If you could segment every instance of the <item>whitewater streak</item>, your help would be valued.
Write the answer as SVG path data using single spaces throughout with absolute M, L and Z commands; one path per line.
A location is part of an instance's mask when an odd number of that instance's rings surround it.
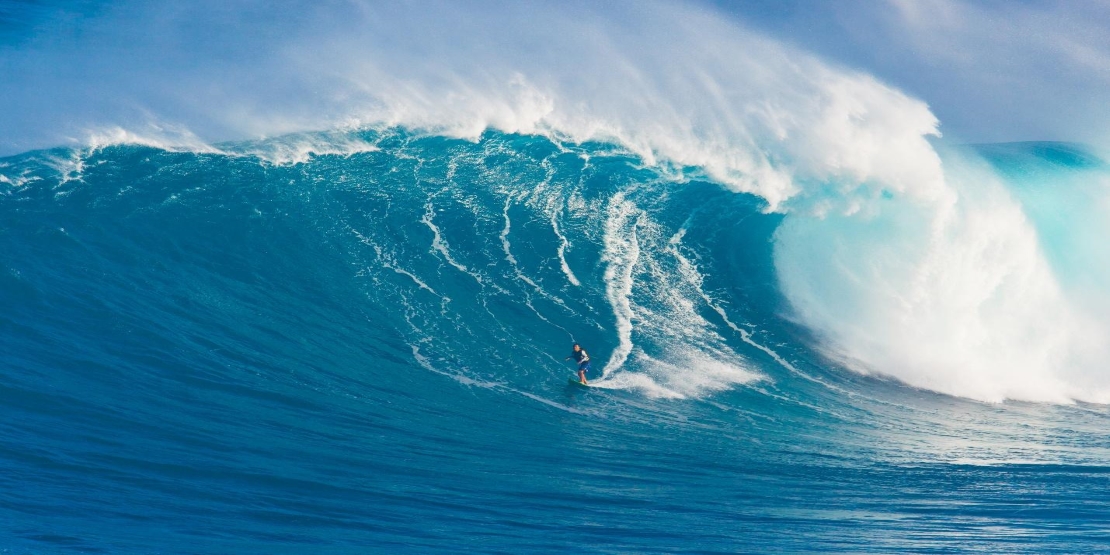
M 781 289 L 797 321 L 815 331 L 824 351 L 856 370 L 890 375 L 916 386 L 983 400 L 1110 401 L 1109 352 L 1101 345 L 1110 334 L 1110 321 L 1088 308 L 1107 296 L 1105 283 L 1087 284 L 1080 296 L 1046 247 L 1051 241 L 1006 186 L 965 152 L 939 150 L 938 121 L 925 104 L 865 74 L 833 66 L 729 22 L 710 11 L 679 4 L 622 5 L 604 14 L 580 4 L 562 8 L 530 3 L 486 6 L 480 17 L 464 17 L 472 7 L 452 4 L 385 6 L 354 1 L 355 10 L 326 9 L 289 36 L 257 38 L 259 50 L 274 53 L 240 69 L 246 86 L 211 90 L 205 71 L 136 75 L 98 86 L 100 96 L 146 107 L 141 114 L 107 111 L 127 123 L 97 121 L 92 114 L 70 114 L 70 119 L 94 129 L 112 129 L 91 141 L 93 145 L 126 142 L 257 157 L 278 164 L 299 163 L 316 153 L 366 152 L 377 147 L 343 133 L 286 135 L 245 151 L 211 146 L 197 138 L 207 129 L 235 136 L 269 136 L 303 130 L 401 127 L 426 133 L 476 139 L 488 130 L 548 136 L 557 142 L 615 144 L 673 175 L 709 178 L 732 190 L 762 197 L 766 211 L 787 214 L 775 238 L 775 262 Z M 618 367 L 632 354 L 627 284 L 635 265 L 636 223 L 630 208 L 614 198 L 612 224 L 630 233 L 607 254 L 607 272 L 621 340 L 612 364 Z M 122 67 L 158 50 L 141 47 L 164 35 L 185 37 L 188 28 L 150 28 L 126 54 L 90 48 L 86 56 L 107 56 Z M 430 202 L 423 221 L 436 237 L 435 247 L 449 264 L 483 283 L 483 277 L 456 263 L 439 239 Z M 28 54 L 19 64 L 48 62 L 49 49 Z M 206 20 L 203 2 L 183 21 Z M 164 81 L 179 84 L 174 93 L 154 95 Z M 151 6 L 116 17 L 150 16 Z M 214 44 L 242 39 L 216 33 Z M 1110 196 L 1103 187 L 1094 193 L 1101 204 Z M 564 259 L 562 268 L 573 284 L 577 281 Z M 278 90 L 295 101 L 267 95 Z M 4 176 L 0 180 L 15 184 L 20 176 Z

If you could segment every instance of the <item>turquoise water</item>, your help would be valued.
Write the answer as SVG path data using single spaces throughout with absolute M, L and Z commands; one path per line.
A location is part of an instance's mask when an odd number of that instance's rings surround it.
M 475 142 L 389 130 L 344 135 L 345 152 L 280 159 L 269 155 L 299 138 L 225 145 L 211 152 L 177 152 L 133 145 L 36 151 L 0 160 L 0 411 L 0 546 L 8 553 L 576 552 L 580 553 L 955 552 L 1098 552 L 1109 546 L 1110 410 L 1088 402 L 985 402 L 911 386 L 916 376 L 852 371 L 850 336 L 829 335 L 784 291 L 782 271 L 798 263 L 789 247 L 810 230 L 797 214 L 770 213 L 761 198 L 730 191 L 689 168 L 653 166 L 611 144 L 564 144 L 538 136 L 487 133 Z M 1076 262 L 1065 248 L 1089 236 L 1049 212 L 1051 198 L 1064 205 L 1103 175 L 1102 163 L 1067 145 L 1030 144 L 978 148 L 1025 209 L 1058 275 Z M 584 344 L 594 357 L 594 389 L 569 387 L 571 341 Z M 1097 283 L 1099 267 L 1087 265 L 1084 274 Z M 817 272 L 836 282 L 835 268 Z

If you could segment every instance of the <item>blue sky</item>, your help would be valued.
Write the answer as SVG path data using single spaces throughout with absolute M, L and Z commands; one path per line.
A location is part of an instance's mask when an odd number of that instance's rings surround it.
M 1028 140 L 1074 140 L 1103 143 L 1110 135 L 1105 127 L 1110 120 L 1110 3 L 1102 0 L 1063 1 L 851 0 L 758 0 L 754 2 L 717 2 L 719 8 L 740 18 L 756 28 L 825 57 L 868 72 L 928 102 L 941 121 L 943 131 L 968 141 L 985 142 Z
M 7 1 L 0 5 L 0 92 L 0 154 L 83 140 L 82 134 L 98 127 L 152 125 L 175 129 L 207 141 L 253 137 L 312 127 L 313 117 L 343 118 L 337 100 L 365 92 L 365 85 L 351 86 L 341 67 L 314 68 L 309 76 L 293 78 L 289 58 L 322 45 L 339 49 L 343 43 L 372 45 L 383 64 L 409 65 L 456 50 L 526 62 L 519 52 L 544 49 L 544 42 L 530 38 L 552 32 L 545 22 L 557 13 L 584 23 L 558 26 L 572 43 L 580 32 L 585 44 L 606 46 L 605 35 L 644 32 L 626 17 L 631 11 L 656 9 L 659 5 L 636 3 L 601 7 L 587 3 L 419 3 L 402 5 L 367 2 L 196 2 L 188 3 Z M 1068 140 L 1104 146 L 1108 143 L 1110 72 L 1110 1 L 1026 2 L 936 0 L 753 0 L 696 4 L 734 22 L 738 33 L 756 32 L 837 66 L 870 74 L 929 105 L 946 137 L 961 142 Z M 483 32 L 452 35 L 445 22 L 459 21 Z M 653 44 L 680 50 L 699 46 L 686 43 L 668 44 L 665 35 Z M 392 47 L 387 40 L 357 42 L 372 33 L 396 36 Z M 569 56 L 566 64 L 584 63 L 585 49 Z M 445 34 L 444 44 L 424 46 Z M 406 20 L 395 26 L 384 19 Z

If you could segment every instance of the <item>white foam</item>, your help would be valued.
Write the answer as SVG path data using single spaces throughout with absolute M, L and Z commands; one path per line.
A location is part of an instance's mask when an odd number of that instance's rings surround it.
M 43 161 L 59 173 L 59 182 L 53 187 L 56 189 L 63 186 L 72 181 L 83 181 L 83 176 L 85 169 L 85 158 L 87 152 L 80 150 L 71 150 L 64 156 L 46 155 Z
M 918 387 L 988 401 L 1011 399 L 1064 402 L 1074 399 L 1110 402 L 1110 373 L 1104 369 L 1110 355 L 1104 341 L 1110 334 L 1106 317 L 1092 313 L 1064 291 L 1043 250 L 1041 239 L 1019 204 L 988 171 L 953 157 L 948 162 L 947 193 L 934 199 L 888 198 L 871 215 L 812 217 L 789 215 L 776 233 L 775 262 L 780 284 L 800 321 L 818 332 L 830 354 L 861 371 L 886 373 Z
M 748 384 L 762 379 L 760 374 L 746 368 L 738 359 L 721 355 L 714 356 L 698 350 L 681 347 L 667 354 L 668 360 L 651 358 L 641 353 L 636 357 L 636 371 L 617 371 L 605 379 L 591 382 L 592 386 L 603 388 L 637 390 L 650 397 L 675 399 L 696 398 L 727 389 L 739 384 Z
M 5 183 L 15 188 L 20 188 L 30 183 L 40 180 L 41 178 L 34 176 L 21 175 L 10 177 L 4 174 L 0 174 L 0 183 Z
M 284 166 L 302 164 L 321 156 L 336 156 L 349 157 L 356 154 L 379 151 L 379 146 L 360 137 L 350 129 L 325 133 L 298 133 L 261 141 L 257 141 L 226 147 L 226 151 L 238 155 L 255 157 L 273 165 Z
M 117 126 L 111 126 L 86 132 L 83 139 L 70 139 L 75 143 L 86 146 L 93 152 L 112 146 L 123 145 L 134 145 L 150 147 L 169 152 L 187 152 L 256 158 L 266 163 L 277 166 L 288 166 L 306 163 L 316 157 L 333 155 L 346 157 L 380 150 L 376 144 L 361 137 L 353 127 L 327 131 L 292 133 L 271 138 L 215 145 L 209 143 L 194 134 L 184 126 L 151 121 L 134 129 Z
M 94 151 L 116 145 L 135 145 L 146 146 L 172 152 L 190 152 L 224 154 L 222 150 L 207 143 L 183 125 L 168 124 L 151 119 L 140 130 L 128 129 L 121 126 L 111 126 L 85 131 L 83 139 L 72 139 L 76 143 L 85 145 Z

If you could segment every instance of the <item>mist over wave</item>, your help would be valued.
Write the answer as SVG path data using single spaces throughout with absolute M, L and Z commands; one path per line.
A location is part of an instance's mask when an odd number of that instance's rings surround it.
M 63 64 L 59 71 L 84 84 L 70 93 L 86 99 L 47 112 L 76 123 L 63 131 L 99 142 L 123 139 L 148 144 L 194 147 L 202 140 L 280 135 L 295 131 L 386 125 L 474 139 L 485 130 L 547 134 L 574 142 L 600 140 L 620 143 L 650 162 L 697 167 L 734 189 L 759 194 L 772 208 L 828 180 L 841 182 L 836 195 L 820 195 L 822 204 L 852 205 L 857 187 L 866 197 L 873 182 L 902 191 L 929 189 L 938 177 L 938 164 L 923 136 L 935 134 L 936 121 L 925 105 L 865 75 L 827 64 L 692 5 L 665 3 L 619 5 L 603 12 L 584 4 L 506 3 L 464 7 L 449 3 L 383 5 L 355 2 L 314 11 L 295 24 L 260 15 L 255 7 L 200 5 L 167 13 L 162 6 L 126 6 L 92 22 L 107 35 L 106 44 L 128 43 L 126 50 L 69 42 L 20 55 L 12 65 Z M 167 42 L 193 42 L 196 27 L 207 30 L 198 51 L 172 54 L 192 59 L 165 59 Z M 31 94 L 26 83 L 9 87 L 13 98 L 24 99 Z M 52 121 L 34 121 L 24 126 L 59 130 Z M 113 80 L 82 79 L 104 68 Z M 15 109 L 5 116 L 19 124 L 23 113 Z M 223 46 L 245 58 L 219 54 Z M 93 94 L 108 106 L 89 105 Z M 147 71 L 119 71 L 136 65 Z

